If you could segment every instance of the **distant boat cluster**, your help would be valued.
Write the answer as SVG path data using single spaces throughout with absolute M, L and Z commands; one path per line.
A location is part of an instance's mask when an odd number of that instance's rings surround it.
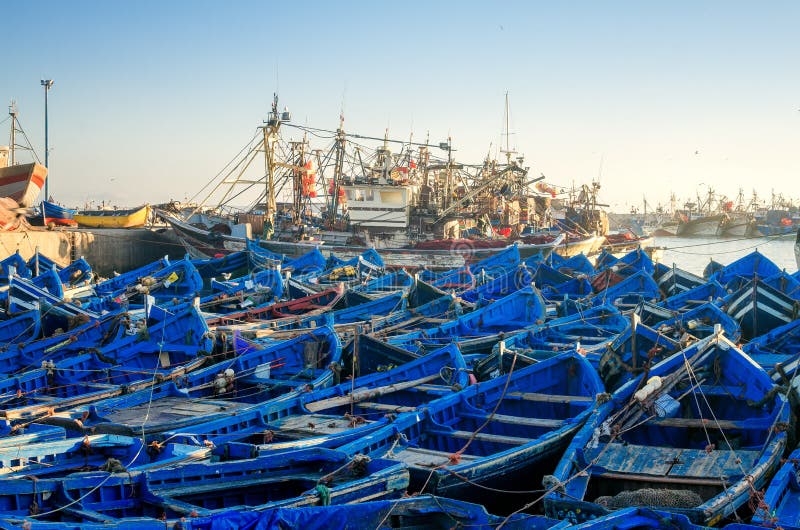
M 789 200 L 774 194 L 769 202 L 760 201 L 755 191 L 749 201 L 745 200 L 743 192 L 739 192 L 737 200 L 731 201 L 724 197 L 719 197 L 709 188 L 707 196 L 703 200 L 687 201 L 682 208 L 677 208 L 674 196 L 670 202 L 670 208 L 659 207 L 648 213 L 646 200 L 643 211 L 633 211 L 630 216 L 622 216 L 620 221 L 638 233 L 645 232 L 657 236 L 744 238 L 794 236 L 800 223 L 800 209 Z

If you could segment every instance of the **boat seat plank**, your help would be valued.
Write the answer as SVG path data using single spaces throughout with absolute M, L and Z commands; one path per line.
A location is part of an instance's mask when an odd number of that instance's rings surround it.
M 601 468 L 610 472 L 658 476 L 666 476 L 674 464 L 680 457 L 681 449 L 661 447 L 654 447 L 630 444 L 626 445 L 619 443 L 611 443 L 606 446 L 602 445 L 587 452 L 586 457 L 587 462 L 595 461 L 594 466 Z
M 723 477 L 737 477 L 741 476 L 751 469 L 759 457 L 759 451 L 747 450 L 716 450 L 709 452 L 702 450 L 683 449 L 681 453 L 679 460 L 672 468 L 668 475 L 672 477 L 712 478 Z M 741 462 L 737 463 L 738 458 Z
M 454 389 L 451 387 L 446 385 L 426 384 L 422 384 L 424 385 L 419 385 L 413 388 L 425 392 L 450 392 Z
M 240 379 L 241 382 L 249 384 L 258 384 L 274 386 L 296 387 L 301 386 L 307 381 L 301 379 L 287 380 L 260 377 L 254 374 L 254 375 L 247 376 Z
M 431 429 L 425 432 L 432 435 L 445 436 L 462 439 L 472 439 L 479 441 L 504 444 L 509 445 L 523 445 L 530 442 L 531 438 L 525 438 L 513 436 L 489 434 L 480 432 L 476 434 L 470 431 L 466 431 L 456 430 L 450 431 L 443 429 Z
M 320 414 L 304 414 L 302 415 L 289 416 L 280 420 L 271 423 L 270 425 L 280 430 L 283 435 L 290 433 L 297 434 L 320 435 L 337 433 L 345 431 L 352 428 L 351 420 L 341 416 L 337 416 Z
M 357 407 L 374 410 L 378 410 L 383 411 L 400 413 L 401 412 L 407 412 L 416 410 L 415 407 L 406 406 L 391 404 L 385 404 L 374 402 L 358 402 L 354 405 Z
M 450 462 L 451 453 L 416 447 L 408 447 L 400 451 L 395 453 L 394 457 L 411 466 L 430 467 L 436 467 L 449 464 Z M 460 454 L 460 461 L 464 463 L 476 460 L 478 457 L 472 455 Z
M 740 429 L 748 429 L 765 430 L 769 428 L 771 423 L 768 419 L 762 421 L 758 419 L 752 419 L 735 421 L 731 420 L 719 420 L 695 418 L 674 418 L 666 417 L 664 418 L 651 418 L 648 422 L 649 425 L 668 427 L 695 428 L 717 429 L 719 428 L 727 430 Z
M 565 424 L 564 420 L 557 419 L 524 417 L 499 414 L 495 414 L 491 417 L 491 421 L 501 423 L 533 427 L 539 427 L 553 429 L 561 428 Z M 490 416 L 487 414 L 462 413 L 461 417 L 473 418 L 479 421 L 484 421 Z
M 595 398 L 588 396 L 575 396 L 526 392 L 509 392 L 507 396 L 518 398 L 525 401 L 532 401 L 556 403 L 592 403 Z
M 109 413 L 106 418 L 113 422 L 139 424 L 143 418 L 148 417 L 148 424 L 155 424 L 169 421 L 169 418 L 181 419 L 194 416 L 199 417 L 225 411 L 230 411 L 246 406 L 234 402 L 184 399 L 169 397 L 155 400 L 149 407 L 149 416 L 148 412 L 148 404 L 144 403 L 133 407 L 120 409 Z

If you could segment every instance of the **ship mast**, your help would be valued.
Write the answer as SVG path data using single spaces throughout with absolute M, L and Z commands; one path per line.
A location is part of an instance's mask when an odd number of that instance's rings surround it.
M 9 166 L 15 165 L 16 134 L 17 124 L 17 114 L 18 114 L 15 101 L 12 100 L 8 111 L 11 118 L 10 148 L 9 159 Z
M 510 117 L 509 102 L 508 91 L 505 94 L 505 110 L 504 114 L 505 122 L 505 132 L 504 134 L 506 142 L 506 149 L 499 151 L 505 155 L 507 160 L 507 164 L 511 164 L 512 155 L 518 153 L 510 148 Z
M 343 112 L 340 115 L 339 127 L 336 132 L 335 151 L 335 161 L 333 181 L 333 191 L 331 199 L 331 208 L 328 222 L 331 228 L 335 227 L 339 205 L 339 193 L 344 164 L 346 136 L 343 128 L 344 118 Z
M 272 219 L 276 213 L 276 209 L 274 178 L 275 167 L 274 154 L 274 146 L 277 140 L 277 134 L 281 124 L 281 116 L 278 111 L 278 95 L 274 94 L 272 109 L 268 116 L 267 124 L 262 127 L 263 133 L 263 141 L 265 153 L 266 187 L 266 206 L 265 217 Z M 283 116 L 288 122 L 289 115 L 286 111 Z

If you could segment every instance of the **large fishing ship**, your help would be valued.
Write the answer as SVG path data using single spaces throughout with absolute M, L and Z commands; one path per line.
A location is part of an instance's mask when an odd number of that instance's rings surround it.
M 20 164 L 17 159 L 17 149 L 24 146 L 17 141 L 19 133 L 26 139 L 27 136 L 21 128 L 18 121 L 18 114 L 15 103 L 13 101 L 9 107 L 9 116 L 11 123 L 10 141 L 8 146 L 0 146 L 0 197 L 9 197 L 23 207 L 32 206 L 44 185 L 48 169 L 37 161 Z M 35 155 L 34 151 L 28 147 L 29 151 Z
M 456 161 L 452 140 L 435 143 L 391 139 L 387 131 L 382 138 L 346 133 L 342 115 L 336 131 L 293 125 L 289 111 L 278 112 L 277 97 L 267 120 L 240 157 L 195 207 L 181 212 L 160 210 L 159 215 L 171 225 L 192 254 L 209 255 L 243 249 L 246 238 L 260 238 L 260 245 L 279 254 L 298 256 L 319 245 L 344 257 L 371 248 L 379 249 L 391 265 L 408 266 L 451 267 L 498 252 L 511 244 L 518 244 L 522 256 L 549 252 L 566 241 L 563 232 L 574 232 L 569 249 L 598 250 L 608 225 L 596 202 L 597 188 L 581 188 L 570 200 L 564 200 L 559 219 L 554 219 L 551 201 L 556 193 L 543 183 L 544 176 L 531 177 L 523 159 L 506 144 L 504 162 L 488 156 L 479 165 Z M 233 187 L 244 184 L 261 191 L 250 207 L 231 215 L 231 201 L 242 196 Z M 246 174 L 257 157 L 264 156 L 264 174 L 253 177 Z M 329 140 L 326 149 L 311 148 L 309 134 Z M 302 133 L 302 140 L 286 140 L 285 130 Z M 212 209 L 206 206 L 215 193 L 223 197 Z M 560 230 L 540 232 L 554 225 Z

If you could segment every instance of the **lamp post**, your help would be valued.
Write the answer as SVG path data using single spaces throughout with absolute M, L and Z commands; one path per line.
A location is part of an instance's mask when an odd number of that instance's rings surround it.
M 40 83 L 45 89 L 45 161 L 45 167 L 48 167 L 49 150 L 48 135 L 48 95 L 50 88 L 55 84 L 53 80 L 47 79 L 49 80 L 41 80 Z M 45 180 L 44 201 L 49 199 L 48 185 L 49 183 L 49 174 Z

